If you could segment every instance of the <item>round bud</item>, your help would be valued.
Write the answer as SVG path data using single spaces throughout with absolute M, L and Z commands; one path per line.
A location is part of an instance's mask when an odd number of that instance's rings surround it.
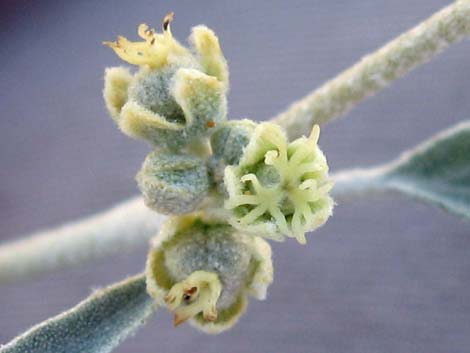
M 262 301 L 266 296 L 267 288 L 272 281 L 273 272 L 271 258 L 271 250 L 267 242 L 257 237 L 248 236 L 240 233 L 222 220 L 218 220 L 202 212 L 183 216 L 172 217 L 163 226 L 159 234 L 153 241 L 153 245 L 148 257 L 146 269 L 147 281 L 147 292 L 161 305 L 167 305 L 169 309 L 176 311 L 175 324 L 187 319 L 195 326 L 209 333 L 218 333 L 234 325 L 246 308 L 246 295 L 249 294 Z M 201 292 L 208 284 L 211 290 L 208 294 Z M 197 295 L 206 295 L 204 304 Z
M 146 205 L 160 213 L 167 214 L 182 214 L 194 211 L 207 195 L 210 184 L 207 168 L 204 160 L 193 156 L 166 153 L 156 150 L 148 155 L 145 160 L 141 169 L 136 177 L 139 188 L 143 194 Z

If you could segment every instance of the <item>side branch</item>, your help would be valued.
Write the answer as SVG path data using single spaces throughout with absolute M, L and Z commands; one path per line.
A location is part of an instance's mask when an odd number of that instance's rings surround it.
M 286 111 L 273 118 L 274 122 L 285 128 L 290 138 L 293 139 L 303 135 L 310 131 L 315 124 L 322 124 L 339 117 L 347 112 L 364 99 L 377 93 L 393 81 L 403 76 L 413 69 L 429 60 L 452 44 L 457 42 L 470 34 L 470 0 L 459 0 L 435 14 L 409 31 L 401 35 L 373 53 L 364 57 L 357 63 L 300 100 L 293 103 Z

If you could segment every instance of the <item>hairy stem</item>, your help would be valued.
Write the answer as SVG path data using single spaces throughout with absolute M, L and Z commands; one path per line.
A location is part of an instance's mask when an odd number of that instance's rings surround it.
M 415 27 L 391 41 L 375 52 L 364 57 L 357 63 L 300 100 L 292 104 L 286 111 L 281 113 L 272 120 L 285 128 L 291 139 L 304 135 L 311 130 L 313 125 L 326 123 L 344 114 L 364 99 L 378 92 L 394 81 L 442 51 L 453 43 L 457 42 L 470 34 L 470 0 L 459 0 L 443 9 Z
M 135 197 L 111 209 L 99 214 L 67 224 L 61 227 L 37 233 L 23 239 L 6 244 L 0 247 L 0 283 L 26 278 L 36 274 L 79 264 L 111 254 L 124 252 L 146 243 L 149 239 L 157 233 L 164 217 L 145 207 L 142 197 Z
M 356 198 L 359 196 L 371 194 L 381 194 L 390 191 L 387 187 L 383 180 L 383 176 L 390 168 L 388 164 L 384 166 L 365 168 L 359 168 L 343 170 L 333 174 L 331 178 L 334 182 L 334 186 L 331 192 L 335 200 L 339 199 L 341 200 L 345 199 L 347 200 Z

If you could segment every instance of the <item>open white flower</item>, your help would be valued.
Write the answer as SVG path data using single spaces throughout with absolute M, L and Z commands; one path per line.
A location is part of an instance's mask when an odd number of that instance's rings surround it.
M 334 202 L 328 194 L 334 184 L 328 180 L 328 167 L 326 159 L 317 144 L 320 132 L 319 126 L 314 126 L 309 137 L 302 137 L 289 144 L 281 127 L 271 123 L 263 123 L 257 126 L 237 166 L 226 166 L 224 180 L 228 193 L 228 198 L 225 203 L 225 208 L 231 211 L 230 223 L 236 228 L 242 231 L 280 241 L 284 240 L 284 236 L 295 237 L 302 245 L 306 242 L 305 233 L 313 230 L 324 224 L 332 212 Z

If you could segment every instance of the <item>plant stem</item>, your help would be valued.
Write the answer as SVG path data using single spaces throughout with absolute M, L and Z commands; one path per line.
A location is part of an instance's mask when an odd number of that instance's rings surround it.
M 58 228 L 33 234 L 26 238 L 3 245 L 0 249 L 0 283 L 27 278 L 35 274 L 62 268 L 85 262 L 111 254 L 125 252 L 144 244 L 157 233 L 160 225 L 165 217 L 156 213 L 145 206 L 142 197 L 135 197 L 118 205 L 111 209 L 88 218 L 70 223 Z
M 357 63 L 300 100 L 292 104 L 285 112 L 281 113 L 272 120 L 286 129 L 289 137 L 293 139 L 308 133 L 314 124 L 323 124 L 344 114 L 364 99 L 378 92 L 394 81 L 418 66 L 426 62 L 452 44 L 459 41 L 470 34 L 470 0 L 458 0 L 435 14 L 415 27 L 391 41 L 375 52 L 364 57 Z
M 389 170 L 389 165 L 376 167 L 348 169 L 340 171 L 331 175 L 331 178 L 335 184 L 332 190 L 332 195 L 335 199 L 347 200 L 356 198 L 359 196 L 374 194 L 382 194 L 390 191 L 386 186 L 386 184 L 383 179 L 384 174 Z

